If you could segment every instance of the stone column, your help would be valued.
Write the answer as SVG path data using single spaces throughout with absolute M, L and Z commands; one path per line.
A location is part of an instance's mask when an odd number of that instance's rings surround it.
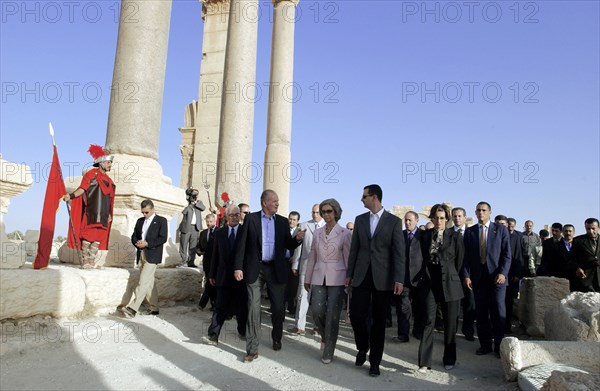
M 27 258 L 26 252 L 22 245 L 8 239 L 5 233 L 4 216 L 7 213 L 11 198 L 25 191 L 32 185 L 33 181 L 30 168 L 24 165 L 10 162 L 3 160 L 0 154 L 0 254 L 0 269 L 9 269 L 20 268 L 26 262 Z
M 290 176 L 295 174 L 291 171 L 290 162 L 291 154 L 290 150 L 292 119 L 293 77 L 294 46 L 295 12 L 298 0 L 273 0 L 274 9 L 269 100 L 267 126 L 267 135 L 263 177 L 263 183 L 264 189 L 270 188 L 276 191 L 279 197 L 279 214 L 287 215 L 289 207 Z
M 218 154 L 216 194 L 220 195 L 224 191 L 228 192 L 231 198 L 235 203 L 246 202 L 250 199 L 250 182 L 255 165 L 251 163 L 252 155 L 254 107 L 255 87 L 257 39 L 258 25 L 258 0 L 231 0 L 224 75 Z
M 154 159 L 158 159 L 158 150 L 165 74 L 171 9 L 172 0 L 154 0 L 138 1 L 122 0 L 118 36 L 107 130 L 106 147 L 114 154 L 124 154 L 148 157 Z
M 202 17 L 204 24 L 202 43 L 202 58 L 201 62 L 197 112 L 195 120 L 195 134 L 190 173 L 190 184 L 200 191 L 199 198 L 209 208 L 209 195 L 213 205 L 216 198 L 216 174 L 223 84 L 223 78 L 229 19 L 230 5 L 230 0 L 199 0 L 202 4 Z
M 182 143 L 179 148 L 182 156 L 182 165 L 180 175 L 180 187 L 185 189 L 192 185 L 192 175 L 193 171 L 192 166 L 192 160 L 194 156 L 194 147 L 196 131 L 195 120 L 196 122 L 197 107 L 197 103 L 195 100 L 186 106 L 184 118 L 184 127 L 178 129 L 182 135 Z
M 115 157 L 112 170 L 110 174 L 116 185 L 116 193 L 108 252 L 106 256 L 106 266 L 133 266 L 135 262 L 135 248 L 131 245 L 130 238 L 140 213 L 140 202 L 146 198 L 154 200 L 156 214 L 163 215 L 169 221 L 186 206 L 184 189 L 172 186 L 171 179 L 163 175 L 162 169 L 157 160 L 161 121 L 162 102 L 172 0 L 156 0 L 136 1 L 122 0 L 118 37 L 106 142 L 106 147 Z M 180 262 L 174 245 L 167 246 L 165 253 L 167 264 Z M 58 256 L 65 262 L 78 262 L 69 251 Z M 80 178 L 67 178 L 67 188 L 73 188 L 78 185 Z

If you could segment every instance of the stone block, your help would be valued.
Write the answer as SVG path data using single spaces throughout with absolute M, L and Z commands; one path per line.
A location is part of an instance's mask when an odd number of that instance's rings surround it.
M 519 373 L 518 378 L 518 384 L 521 391 L 540 391 L 548 381 L 552 373 L 578 373 L 586 375 L 590 374 L 587 372 L 567 365 L 559 364 L 541 364 L 529 368 Z M 555 390 L 552 387 L 551 390 Z
M 5 237 L 3 239 L 0 235 L 0 269 L 17 269 L 22 267 L 25 263 L 27 259 L 27 255 L 25 251 L 22 246 L 22 242 L 10 240 Z
M 39 238 L 40 233 L 39 230 L 27 230 L 25 234 L 24 243 L 24 249 L 26 252 L 27 256 L 34 257 L 38 254 L 37 253 Z
M 538 337 L 543 337 L 545 331 L 544 318 L 547 311 L 570 293 L 568 280 L 554 277 L 536 277 L 534 278 L 524 278 L 522 281 L 518 311 L 520 322 L 525 326 L 527 334 Z
M 544 391 L 585 391 L 600 390 L 600 374 L 593 374 L 577 371 L 571 371 L 567 372 L 561 371 L 552 371 L 550 376 L 541 388 Z
M 585 293 L 581 292 L 573 292 L 552 307 L 547 312 L 545 316 L 545 340 L 562 341 L 589 341 L 600 342 L 600 293 L 590 292 Z
M 0 298 L 0 320 L 10 318 L 17 319 L 40 315 L 49 315 L 56 318 L 65 317 L 85 317 L 113 313 L 119 304 L 128 303 L 139 280 L 139 269 L 128 268 L 81 269 L 77 267 L 64 265 L 50 265 L 47 269 L 41 270 L 26 269 L 12 270 L 0 270 L 0 284 L 2 291 Z M 197 268 L 158 268 L 155 275 L 155 281 L 158 291 L 160 305 L 171 305 L 177 302 L 189 300 L 198 301 L 202 292 L 201 285 L 202 275 Z
M 6 269 L 0 270 L 0 284 L 2 291 L 0 298 L 0 320 L 10 318 L 18 319 L 38 315 L 50 315 L 55 318 L 76 316 L 83 310 L 85 302 L 85 285 L 78 272 L 72 268 L 50 266 L 42 270 L 33 270 L 30 264 L 28 268 L 8 270 Z
M 505 337 L 500 344 L 501 360 L 506 379 L 509 381 L 516 381 L 519 372 L 530 367 L 543 364 L 558 363 L 564 363 L 574 367 L 594 373 L 600 373 L 600 343 L 593 343 L 577 341 L 522 341 L 513 337 Z

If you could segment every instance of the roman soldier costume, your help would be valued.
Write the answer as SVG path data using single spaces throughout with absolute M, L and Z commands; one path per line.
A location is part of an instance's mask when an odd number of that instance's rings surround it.
M 70 194 L 72 200 L 71 207 L 71 212 L 75 237 L 73 237 L 73 230 L 69 230 L 68 247 L 81 250 L 83 259 L 83 266 L 89 268 L 96 266 L 96 258 L 99 250 L 108 250 L 109 235 L 112 223 L 114 200 L 116 187 L 111 178 L 107 175 L 105 167 L 108 161 L 112 162 L 113 156 L 107 154 L 103 148 L 97 145 L 90 145 L 89 151 L 94 160 L 93 168 L 86 172 L 83 177 L 79 188 L 83 190 L 83 194 L 79 197 L 75 197 L 75 192 Z

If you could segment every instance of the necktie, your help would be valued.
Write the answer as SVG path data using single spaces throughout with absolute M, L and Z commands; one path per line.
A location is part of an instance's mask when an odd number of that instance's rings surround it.
M 481 224 L 480 229 L 480 260 L 482 265 L 486 264 L 487 262 L 487 245 L 485 231 L 485 226 Z
M 462 237 L 463 234 L 463 229 L 461 228 L 457 231 L 459 232 Z
M 235 232 L 234 228 L 230 228 L 229 241 L 229 246 L 231 250 L 234 246 L 235 242 Z
M 595 255 L 597 248 L 597 238 L 593 239 L 592 240 L 592 251 Z
M 570 252 L 571 248 L 571 243 L 567 242 L 565 243 L 567 251 Z
M 314 229 L 315 232 L 318 228 L 318 224 L 319 223 L 315 222 Z
M 410 245 L 412 241 L 413 237 L 413 233 L 411 232 L 409 232 L 408 235 L 408 244 Z

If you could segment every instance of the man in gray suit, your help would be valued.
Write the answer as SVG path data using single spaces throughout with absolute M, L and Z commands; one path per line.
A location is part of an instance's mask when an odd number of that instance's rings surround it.
M 294 334 L 303 335 L 305 332 L 306 318 L 309 306 L 309 294 L 304 285 L 304 280 L 309 254 L 312 247 L 313 236 L 315 231 L 325 225 L 325 223 L 319 211 L 319 204 L 314 204 L 312 208 L 312 219 L 304 223 L 300 224 L 300 229 L 305 231 L 305 235 L 300 250 L 295 252 L 290 260 L 292 264 L 292 270 L 293 274 L 299 276 L 297 292 L 297 303 L 295 317 L 295 325 L 288 328 L 288 332 Z
M 186 191 L 186 193 L 188 204 L 182 211 L 183 217 L 179 226 L 180 236 L 180 255 L 182 259 L 182 266 L 196 267 L 195 263 L 196 253 L 198 242 L 199 234 L 202 229 L 202 223 L 201 212 L 205 210 L 204 204 L 199 200 L 197 200 L 198 190 L 190 187 Z
M 405 277 L 405 244 L 401 219 L 384 210 L 382 203 L 382 188 L 378 185 L 374 184 L 365 187 L 363 191 L 362 202 L 369 211 L 356 217 L 349 256 L 346 287 L 351 287 L 350 316 L 358 352 L 355 363 L 356 366 L 362 366 L 366 360 L 366 355 L 370 348 L 370 365 L 369 375 L 375 377 L 380 375 L 379 365 L 382 359 L 385 337 L 385 327 L 391 291 L 396 295 L 402 294 Z M 368 326 L 369 314 L 372 321 L 371 327 Z

